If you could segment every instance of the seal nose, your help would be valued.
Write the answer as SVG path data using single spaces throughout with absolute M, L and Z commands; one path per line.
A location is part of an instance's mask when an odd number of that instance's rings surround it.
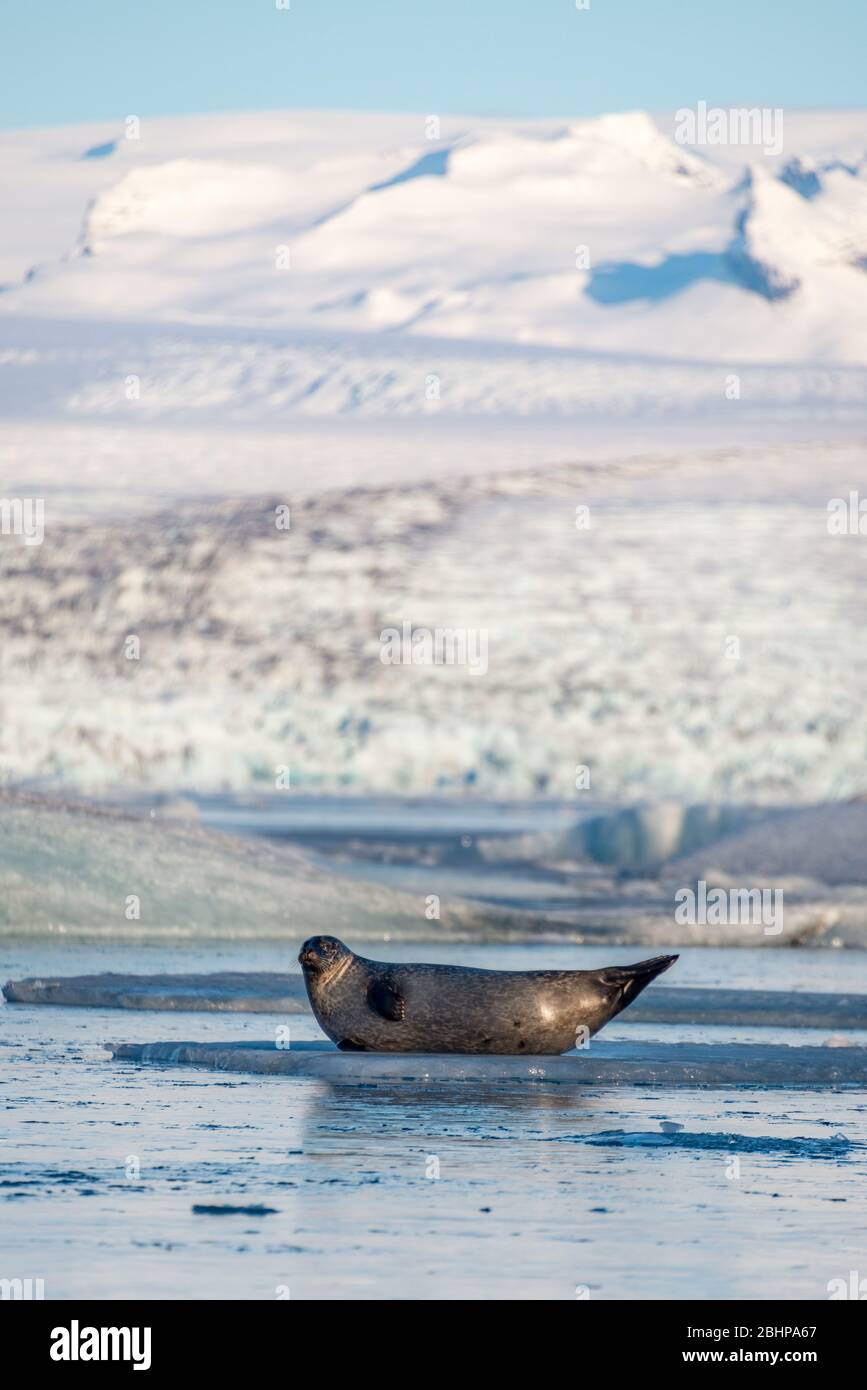
M 309 948 L 302 948 L 299 953 L 298 960 L 302 965 L 315 963 L 317 958 L 316 952 Z

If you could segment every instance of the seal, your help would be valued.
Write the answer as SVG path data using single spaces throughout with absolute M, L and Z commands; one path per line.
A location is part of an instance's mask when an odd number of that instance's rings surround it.
M 560 1054 L 600 1029 L 627 1006 L 658 975 L 679 959 L 676 955 L 664 955 L 635 964 L 590 971 L 508 971 L 428 964 L 389 964 L 362 958 L 333 936 L 316 936 L 305 941 L 299 955 L 311 1008 L 322 1030 L 343 1050 L 420 1053 Z

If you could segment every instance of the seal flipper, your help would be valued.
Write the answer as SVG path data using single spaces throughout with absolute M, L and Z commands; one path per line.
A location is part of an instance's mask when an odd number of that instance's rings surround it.
M 367 996 L 369 1007 L 387 1021 L 397 1022 L 405 1020 L 406 1010 L 406 1002 L 391 981 L 377 980 L 370 985 Z
M 598 980 L 612 994 L 615 1005 L 611 1018 L 620 1012 L 639 995 L 651 981 L 677 961 L 679 955 L 669 955 L 656 957 L 636 964 L 619 967 L 610 967 L 598 972 Z
M 367 1050 L 364 1045 L 355 1042 L 349 1039 L 343 1039 L 337 1044 L 338 1050 L 344 1051 L 359 1052 Z

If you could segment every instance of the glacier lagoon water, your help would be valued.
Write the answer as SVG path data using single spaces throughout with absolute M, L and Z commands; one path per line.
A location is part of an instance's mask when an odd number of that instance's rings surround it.
M 557 1086 L 390 1085 L 338 1087 L 317 1081 L 114 1062 L 103 1048 L 107 1041 L 262 1039 L 287 1021 L 276 1016 L 153 1013 L 5 1005 L 0 1010 L 0 1086 L 4 1119 L 0 1136 L 0 1277 L 44 1278 L 46 1298 L 410 1298 L 625 1299 L 646 1297 L 828 1298 L 828 1283 L 864 1266 L 867 1096 L 861 1091 L 785 1092 L 760 1085 L 742 1090 L 594 1089 L 592 1095 Z M 275 942 L 160 944 L 4 940 L 0 946 L 1 977 L 108 970 L 286 969 L 286 950 Z M 599 963 L 599 948 L 569 945 L 461 946 L 379 942 L 377 951 L 397 958 L 462 959 L 497 966 Z M 864 990 L 867 956 L 821 949 L 773 953 L 775 987 Z M 764 950 L 705 948 L 682 956 L 682 983 L 748 983 L 768 958 Z M 665 1039 L 756 1036 L 768 1041 L 823 1041 L 807 1031 L 665 1028 Z M 658 1026 L 613 1024 L 606 1039 L 662 1036 Z M 292 1017 L 293 1038 L 318 1035 L 313 1018 Z M 612 959 L 626 956 L 632 948 L 608 948 Z

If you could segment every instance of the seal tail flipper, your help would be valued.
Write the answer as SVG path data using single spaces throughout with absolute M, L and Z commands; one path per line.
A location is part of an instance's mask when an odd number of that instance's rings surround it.
M 611 1017 L 621 1011 L 636 998 L 651 981 L 671 966 L 679 958 L 677 954 L 658 956 L 632 965 L 610 967 L 599 972 L 600 982 L 611 991 L 620 995 Z

